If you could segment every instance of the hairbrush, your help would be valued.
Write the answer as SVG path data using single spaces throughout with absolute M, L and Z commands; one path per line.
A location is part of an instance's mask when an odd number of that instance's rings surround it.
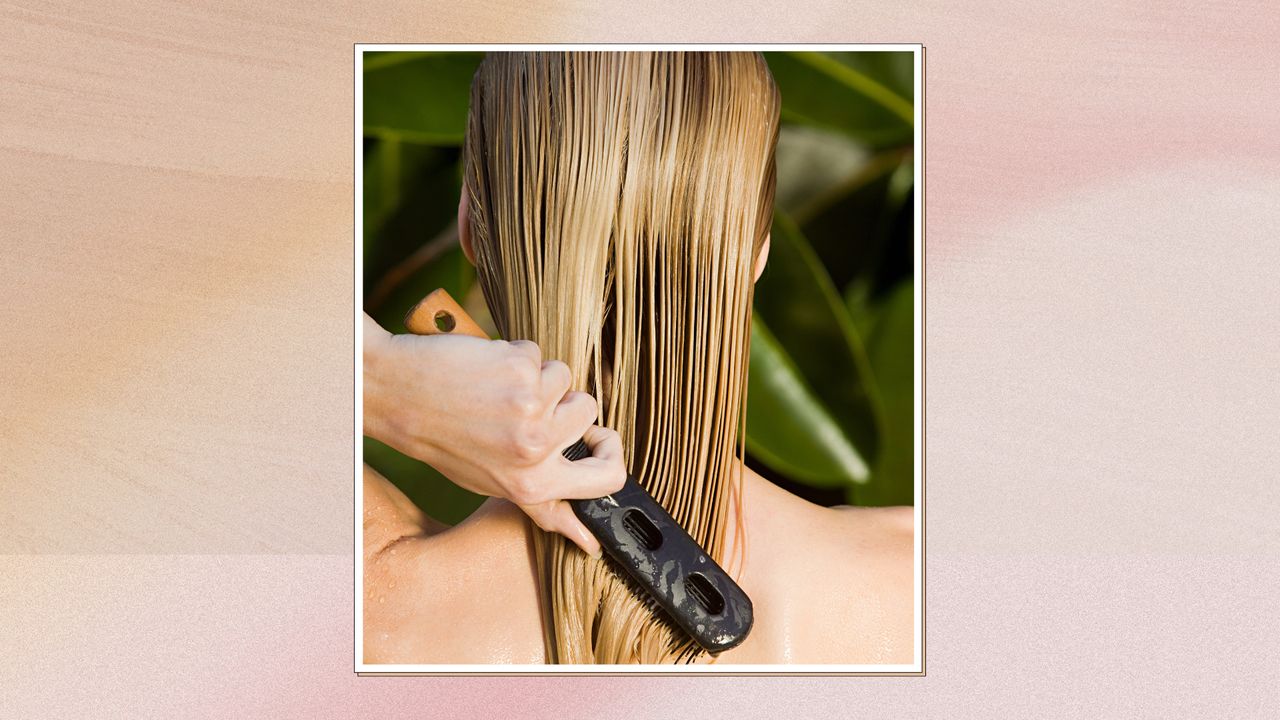
M 644 593 L 650 607 L 655 607 L 706 651 L 715 654 L 739 645 L 747 636 L 753 624 L 753 605 L 743 590 L 630 474 L 621 490 L 601 498 L 568 501 L 579 519 L 599 541 L 604 552 L 632 581 L 632 588 Z M 410 332 L 421 335 L 458 334 L 491 339 L 444 289 L 434 290 L 406 314 L 405 325 Z M 591 451 L 581 439 L 562 452 L 571 462 L 590 456 Z

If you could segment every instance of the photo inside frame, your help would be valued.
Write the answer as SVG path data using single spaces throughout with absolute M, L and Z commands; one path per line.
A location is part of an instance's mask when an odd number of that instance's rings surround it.
M 357 46 L 357 317 L 392 335 L 453 333 L 456 314 L 482 337 L 529 341 L 573 369 L 576 387 L 598 398 L 601 418 L 619 432 L 635 486 L 655 502 L 652 510 L 607 518 L 593 531 L 610 552 L 596 562 L 555 533 L 544 533 L 511 502 L 469 490 L 432 463 L 367 432 L 358 444 L 357 510 L 356 665 L 359 672 L 727 672 L 920 673 L 923 667 L 922 384 L 922 47 L 849 45 L 735 47 Z M 638 567 L 652 567 L 683 533 L 731 582 L 726 586 L 684 567 L 674 582 L 646 584 Z M 752 621 L 743 641 L 719 652 L 708 651 L 695 628 L 730 613 L 735 584 L 751 599 Z M 417 331 L 405 315 L 440 288 L 458 304 L 442 326 Z M 371 516 L 397 507 L 395 537 L 370 535 Z M 494 563 L 475 548 L 506 547 L 507 561 Z M 366 344 L 362 408 L 383 407 L 369 397 Z M 469 216 L 459 216 L 461 195 L 469 195 Z

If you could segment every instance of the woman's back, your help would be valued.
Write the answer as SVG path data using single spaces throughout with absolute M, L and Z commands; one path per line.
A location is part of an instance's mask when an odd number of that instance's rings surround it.
M 754 602 L 754 629 L 744 644 L 719 656 L 717 663 L 881 664 L 911 662 L 913 643 L 912 509 L 821 508 L 794 496 L 747 470 L 744 474 L 745 563 L 737 579 Z M 546 656 L 529 521 L 517 508 L 493 499 L 460 525 L 446 529 L 427 520 L 389 482 L 365 468 L 365 661 L 371 663 L 448 664 L 493 663 L 543 663 Z

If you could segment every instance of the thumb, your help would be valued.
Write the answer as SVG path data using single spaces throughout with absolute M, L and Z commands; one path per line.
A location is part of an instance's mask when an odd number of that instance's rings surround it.
M 534 522 L 537 526 L 545 531 L 560 534 L 575 544 L 593 558 L 600 559 L 602 552 L 599 542 L 582 523 L 577 517 L 568 503 L 562 500 L 558 500 L 531 505 L 519 506 Z

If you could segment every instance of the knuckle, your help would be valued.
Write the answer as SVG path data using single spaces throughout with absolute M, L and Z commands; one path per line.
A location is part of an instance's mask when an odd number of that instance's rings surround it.
M 603 468 L 602 477 L 602 481 L 616 489 L 621 487 L 625 484 L 627 477 L 627 472 L 623 463 L 620 458 L 615 461 L 611 461 Z
M 526 423 L 517 430 L 514 445 L 517 456 L 526 461 L 536 461 L 547 455 L 549 440 L 543 428 L 531 423 Z
M 545 363 L 545 370 L 550 373 L 551 377 L 559 381 L 564 385 L 571 381 L 571 372 L 568 366 L 564 362 L 557 360 L 550 360 Z
M 527 475 L 521 475 L 514 478 L 511 483 L 509 490 L 510 494 L 510 499 L 518 504 L 525 505 L 535 504 L 540 502 L 538 483 L 535 482 L 533 478 Z
M 508 398 L 510 405 L 510 410 L 520 418 L 531 418 L 537 416 L 539 409 L 539 401 L 537 397 L 533 392 L 525 389 L 512 392 Z
M 518 352 L 516 353 L 527 362 L 531 360 L 536 364 L 540 364 L 541 358 L 541 351 L 537 344 L 528 340 L 516 340 L 508 344 Z
M 534 365 L 527 356 L 519 355 L 509 355 L 505 361 L 506 365 L 505 370 L 514 381 L 523 386 L 528 386 L 533 384 L 535 369 Z
M 579 418 L 585 421 L 595 418 L 597 411 L 595 400 L 592 396 L 584 392 L 576 391 L 569 394 L 565 402 L 569 410 L 573 413 L 575 418 Z
M 549 517 L 542 514 L 535 516 L 531 516 L 535 524 L 542 530 L 549 533 L 553 533 L 558 532 L 554 523 Z

